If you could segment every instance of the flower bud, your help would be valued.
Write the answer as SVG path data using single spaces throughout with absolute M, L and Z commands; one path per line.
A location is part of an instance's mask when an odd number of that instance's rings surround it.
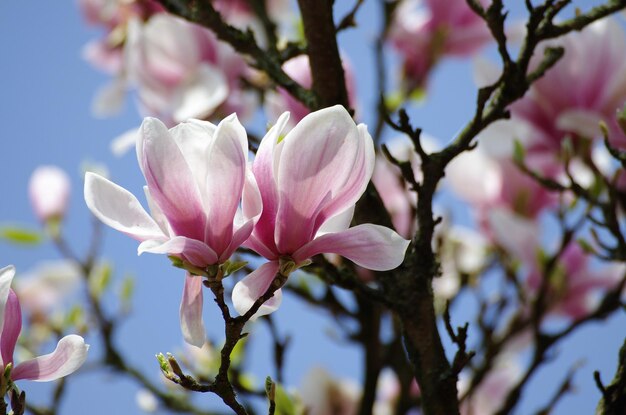
M 70 193 L 70 180 L 67 174 L 63 170 L 55 166 L 48 165 L 38 167 L 31 176 L 29 184 L 29 194 L 32 205 L 36 215 L 42 222 L 46 222 L 52 219 L 62 219 L 66 211 Z

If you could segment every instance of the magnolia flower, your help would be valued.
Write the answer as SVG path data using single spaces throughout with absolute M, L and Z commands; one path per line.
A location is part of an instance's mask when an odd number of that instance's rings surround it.
M 168 130 L 162 122 L 153 118 L 146 118 L 141 126 L 137 147 L 138 161 L 147 182 L 145 192 L 152 215 L 146 212 L 135 196 L 121 187 L 94 173 L 87 173 L 85 179 L 85 198 L 87 205 L 94 215 L 106 224 L 140 241 L 138 252 L 162 253 L 180 258 L 187 265 L 201 268 L 224 263 L 249 236 L 261 212 L 261 198 L 254 178 L 246 167 L 248 152 L 246 132 L 234 113 L 216 126 L 206 121 L 191 120 Z M 192 344 L 200 346 L 204 343 L 204 328 L 200 319 L 202 303 L 202 278 L 187 274 L 181 307 L 181 323 L 185 339 Z
M 323 253 L 334 253 L 345 257 L 362 267 L 374 270 L 390 270 L 400 265 L 409 242 L 390 229 L 378 225 L 364 224 L 349 228 L 356 202 L 364 192 L 373 172 L 375 156 L 373 142 L 364 124 L 356 125 L 346 110 L 339 105 L 309 114 L 284 136 L 283 130 L 288 121 L 288 113 L 283 114 L 262 140 L 253 164 L 253 171 L 259 186 L 263 202 L 263 212 L 246 246 L 270 260 L 239 282 L 233 289 L 233 302 L 237 311 L 242 314 L 249 310 L 255 300 L 264 294 L 279 270 L 281 260 L 292 264 L 291 270 L 306 264 L 310 257 Z M 279 306 L 281 297 L 279 291 L 259 309 L 258 315 L 271 313 Z
M 549 289 L 552 308 L 551 313 L 575 319 L 579 319 L 589 314 L 599 303 L 600 298 L 599 294 L 603 291 L 609 290 L 615 287 L 626 270 L 623 264 L 614 263 L 606 267 L 598 269 L 593 269 L 590 263 L 590 255 L 584 252 L 577 243 L 571 243 L 559 258 L 559 262 L 554 274 L 550 276 L 550 285 Z M 528 287 L 535 292 L 541 288 L 542 277 L 537 264 L 528 276 Z
M 16 282 L 15 289 L 21 300 L 21 303 L 26 310 L 32 314 L 45 315 L 55 308 L 61 306 L 66 298 L 77 289 L 81 281 L 81 273 L 80 266 L 73 261 L 67 260 L 52 261 L 42 262 L 26 274 L 22 274 Z
M 140 102 L 145 113 L 164 119 L 168 125 L 191 118 L 206 118 L 214 114 L 218 107 L 225 106 L 219 113 L 237 112 L 240 116 L 244 113 L 250 112 L 250 101 L 240 87 L 240 79 L 247 69 L 245 62 L 231 47 L 218 41 L 213 33 L 203 28 L 167 14 L 155 14 L 144 24 L 134 19 L 129 26 L 128 37 L 125 45 L 127 56 L 127 69 L 130 82 L 137 90 Z
M 574 32 L 557 41 L 548 43 L 544 46 L 557 44 L 564 47 L 565 55 L 545 75 L 535 82 L 523 98 L 511 106 L 512 117 L 526 122 L 533 128 L 531 151 L 544 151 L 553 152 L 560 150 L 562 140 L 568 135 L 574 138 L 581 137 L 591 139 L 601 136 L 599 121 L 605 121 L 610 129 L 609 138 L 617 145 L 626 146 L 626 135 L 617 126 L 616 111 L 622 108 L 626 100 L 626 38 L 622 29 L 615 20 L 607 18 L 590 25 L 581 32 Z M 542 54 L 538 53 L 533 63 L 537 65 Z
M 83 338 L 77 335 L 69 335 L 62 338 L 59 342 L 54 352 L 15 365 L 13 359 L 14 350 L 21 330 L 22 316 L 19 302 L 15 293 L 10 287 L 15 271 L 13 265 L 0 269 L 0 367 L 5 368 L 9 364 L 14 364 L 9 377 L 14 381 L 22 379 L 37 381 L 52 381 L 70 374 L 77 370 L 86 360 L 89 345 L 85 344 Z
M 597 306 L 600 293 L 615 287 L 625 270 L 623 264 L 613 264 L 597 269 L 592 266 L 589 254 L 585 253 L 577 243 L 570 243 L 559 257 L 557 264 L 549 278 L 550 283 L 548 287 L 550 303 L 550 313 L 575 319 L 584 317 Z M 526 276 L 527 286 L 531 293 L 536 293 L 541 287 L 544 276 L 543 265 L 540 260 L 541 240 L 541 227 L 536 221 L 529 220 L 501 209 L 495 209 L 490 219 L 490 225 L 496 242 L 521 263 Z
M 29 183 L 29 193 L 31 204 L 38 218 L 43 222 L 53 219 L 61 219 L 65 215 L 70 195 L 71 186 L 69 177 L 63 170 L 56 166 L 49 165 L 45 165 L 37 168 L 32 174 Z
M 358 385 L 351 381 L 342 379 L 341 380 L 333 379 L 327 371 L 321 368 L 313 368 L 304 378 L 301 390 L 301 399 L 305 408 L 305 412 L 310 415 L 326 415 L 330 414 L 339 415 L 356 415 L 360 399 L 362 394 Z
M 485 377 L 479 385 L 461 404 L 460 413 L 463 415 L 479 415 L 496 413 L 504 402 L 510 390 L 519 380 L 523 373 L 520 364 L 515 360 L 515 356 L 506 353 L 504 356 L 497 358 L 493 368 Z M 459 380 L 459 390 L 462 396 L 470 385 L 469 378 L 463 378 Z
M 497 158 L 491 157 L 482 147 L 474 151 L 464 153 L 452 161 L 446 169 L 446 175 L 454 192 L 479 210 L 479 218 L 482 223 L 488 218 L 495 207 L 507 209 L 525 217 L 535 218 L 547 208 L 554 206 L 557 201 L 556 196 L 518 168 L 509 157 Z M 556 177 L 562 170 L 550 155 L 542 154 L 535 154 L 526 156 L 525 162 L 530 168 L 548 177 Z
M 489 29 L 484 20 L 475 13 L 467 4 L 465 0 L 426 0 L 422 2 L 418 0 L 404 0 L 397 8 L 393 16 L 393 21 L 390 27 L 389 39 L 401 55 L 403 59 L 403 73 L 409 82 L 409 89 L 424 87 L 429 73 L 441 58 L 445 56 L 455 56 L 464 57 L 473 54 L 492 39 Z

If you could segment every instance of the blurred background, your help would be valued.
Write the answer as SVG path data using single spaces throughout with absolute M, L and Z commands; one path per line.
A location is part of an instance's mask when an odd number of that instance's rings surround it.
M 75 2 L 2 1 L 0 5 L 0 119 L 2 123 L 0 161 L 0 188 L 3 198 L 0 208 L 0 224 L 37 229 L 39 225 L 30 205 L 27 188 L 31 172 L 40 165 L 57 165 L 69 173 L 72 185 L 70 205 L 64 225 L 64 233 L 71 248 L 82 256 L 89 244 L 92 220 L 83 200 L 83 173 L 86 166 L 105 166 L 111 179 L 135 194 L 141 194 L 144 181 L 132 150 L 119 158 L 111 152 L 111 140 L 128 129 L 140 125 L 141 119 L 130 96 L 123 111 L 115 117 L 100 120 L 92 115 L 91 104 L 96 91 L 108 82 L 109 76 L 99 72 L 86 63 L 81 54 L 86 42 L 102 35 L 98 28 L 87 26 Z M 132 308 L 121 325 L 115 341 L 130 360 L 155 380 L 161 377 L 155 355 L 161 352 L 186 353 L 180 332 L 178 310 L 183 283 L 183 272 L 172 267 L 165 256 L 136 254 L 137 242 L 103 226 L 102 259 L 113 266 L 112 294 L 120 289 L 124 276 L 136 278 Z M 622 314 L 603 323 L 587 325 L 558 348 L 558 356 L 537 374 L 524 394 L 523 403 L 517 413 L 530 413 L 549 396 L 573 362 L 580 362 L 581 368 L 574 377 L 575 391 L 557 406 L 555 414 L 592 414 L 600 396 L 594 384 L 592 372 L 598 369 L 606 382 L 614 375 L 619 347 L 623 341 L 626 319 Z M 298 387 L 312 367 L 323 367 L 336 377 L 351 379 L 358 385 L 363 355 L 339 336 L 330 318 L 286 294 L 283 306 L 273 316 L 281 335 L 292 337 L 285 361 L 286 387 Z M 448 59 L 432 75 L 426 99 L 408 109 L 414 123 L 442 143 L 448 143 L 474 112 L 475 92 L 471 61 Z M 67 381 L 67 392 L 62 402 L 60 414 L 142 414 L 137 404 L 138 386 L 131 380 L 112 372 L 91 369 L 89 363 L 102 354 L 100 344 L 87 336 L 91 349 L 87 364 Z M 374 80 L 375 57 L 371 48 L 379 23 L 378 2 L 367 1 L 357 15 L 358 28 L 344 31 L 339 37 L 342 51 L 350 58 L 356 76 L 359 121 L 372 125 L 377 96 Z M 60 254 L 49 241 L 35 246 L 18 246 L 0 240 L 0 266 L 15 264 L 18 278 L 41 262 L 60 258 Z M 258 323 L 253 330 L 246 359 L 250 372 L 260 384 L 267 375 L 273 375 L 271 339 L 266 325 Z M 472 226 L 472 218 L 463 202 L 446 193 L 436 201 L 442 211 L 451 212 L 455 221 Z M 223 324 L 210 299 L 205 298 L 205 321 L 209 337 L 220 340 Z M 21 382 L 32 402 L 46 404 L 52 385 Z M 245 127 L 262 137 L 267 120 L 260 110 Z M 464 306 L 471 307 L 469 302 L 460 301 L 453 313 L 454 324 L 463 325 Z M 223 408 L 216 397 L 206 394 L 193 397 L 209 407 Z M 336 2 L 337 15 L 343 15 L 353 2 Z M 394 76 L 396 57 L 388 55 L 390 78 Z M 113 309 L 119 303 L 115 295 L 109 295 L 105 302 Z M 85 293 L 78 290 L 66 300 L 69 304 Z M 519 6 L 509 1 L 513 17 Z M 395 135 L 387 129 L 385 139 Z

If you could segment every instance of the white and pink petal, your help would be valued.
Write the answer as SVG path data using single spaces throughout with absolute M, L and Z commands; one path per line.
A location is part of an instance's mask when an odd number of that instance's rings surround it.
M 340 255 L 365 268 L 378 271 L 384 271 L 393 269 L 399 266 L 403 260 L 410 241 L 403 238 L 394 231 L 386 227 L 370 224 L 362 224 L 341 232 L 326 234 L 315 239 L 295 252 L 292 256 L 297 263 L 301 263 L 317 254 L 332 253 Z
M 58 379 L 74 372 L 86 361 L 89 345 L 85 344 L 84 339 L 77 335 L 69 335 L 62 338 L 59 342 L 54 352 L 37 358 L 20 363 L 14 368 L 10 376 L 14 380 L 26 379 L 36 381 L 50 381 Z
M 103 177 L 88 171 L 85 176 L 84 196 L 87 206 L 95 216 L 107 225 L 135 239 L 142 241 L 150 239 L 163 238 L 164 234 L 157 223 L 150 216 L 141 205 L 135 196 L 123 188 Z
M 271 261 L 264 264 L 238 282 L 235 286 L 232 293 L 232 299 L 234 308 L 240 315 L 244 315 L 253 305 L 257 299 L 261 297 L 267 290 L 273 281 L 279 269 L 279 261 Z M 280 289 L 274 293 L 274 296 L 264 303 L 253 317 L 253 319 L 274 312 L 279 306 L 282 300 L 282 293 Z
M 180 307 L 180 322 L 184 340 L 189 344 L 201 348 L 206 340 L 206 333 L 202 316 L 203 306 L 202 277 L 192 275 L 188 273 L 185 278 L 185 282 Z

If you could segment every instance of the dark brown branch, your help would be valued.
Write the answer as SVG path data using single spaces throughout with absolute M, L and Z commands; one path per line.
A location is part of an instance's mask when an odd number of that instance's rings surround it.
M 314 109 L 329 107 L 338 104 L 350 109 L 345 81 L 345 77 L 336 38 L 336 31 L 333 16 L 333 0 L 298 0 L 304 26 L 304 30 L 307 41 L 309 58 L 313 82 L 313 90 L 318 97 L 317 105 Z

